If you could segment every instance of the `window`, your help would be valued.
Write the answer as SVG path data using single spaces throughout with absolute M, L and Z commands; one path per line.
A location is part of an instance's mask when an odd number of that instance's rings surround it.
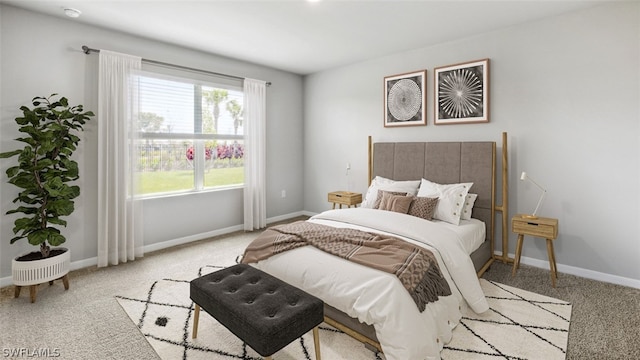
M 239 86 L 223 85 L 144 72 L 138 77 L 139 115 L 134 127 L 137 134 L 134 150 L 137 156 L 136 167 L 139 177 L 139 195 L 152 195 L 192 191 L 201 191 L 219 187 L 238 186 L 243 184 L 244 178 L 243 158 L 244 154 L 243 129 L 243 92 Z

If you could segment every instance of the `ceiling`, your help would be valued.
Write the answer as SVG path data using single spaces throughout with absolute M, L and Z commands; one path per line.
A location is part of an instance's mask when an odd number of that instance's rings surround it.
M 595 1 L 570 0 L 530 1 L 519 0 L 503 1 L 471 1 L 329 0 L 312 1 L 302 0 L 275 1 L 271 0 L 218 0 L 200 1 L 176 0 L 110 1 L 88 0 L 0 0 L 2 3 L 75 21 L 255 63 L 303 75 L 408 50 L 425 47 L 559 14 L 597 5 L 611 0 Z M 81 16 L 74 19 L 66 17 L 63 10 L 66 6 L 82 11 Z

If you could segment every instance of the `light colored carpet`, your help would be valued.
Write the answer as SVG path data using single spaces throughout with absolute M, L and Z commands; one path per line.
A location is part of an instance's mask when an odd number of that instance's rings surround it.
M 39 286 L 37 301 L 31 305 L 28 291 L 23 291 L 18 299 L 13 298 L 13 286 L 3 288 L 0 297 L 0 346 L 4 349 L 58 349 L 60 356 L 56 359 L 73 360 L 87 359 L 106 360 L 157 360 L 158 356 L 115 299 L 114 296 L 133 289 L 139 289 L 156 280 L 187 272 L 197 273 L 198 269 L 210 262 L 224 263 L 225 259 L 221 254 L 240 253 L 258 234 L 239 232 L 230 235 L 217 237 L 148 254 L 144 258 L 116 266 L 98 269 L 94 267 L 70 272 L 70 289 L 66 292 L 59 280 L 52 286 L 44 284 Z
M 453 341 L 446 346 L 442 354 L 443 359 L 464 359 L 488 357 L 501 357 L 515 359 L 565 359 L 571 308 L 570 303 L 481 279 L 481 284 L 490 304 L 490 310 L 482 315 L 478 315 L 469 310 L 454 332 Z M 239 254 L 228 254 L 227 261 L 202 267 L 197 273 L 187 273 L 154 281 L 140 288 L 116 296 L 119 303 L 162 359 L 183 359 L 194 360 L 239 358 L 244 359 L 260 359 L 259 355 L 211 317 L 202 312 L 197 339 L 191 339 L 194 305 L 189 297 L 189 281 L 195 278 L 234 264 L 233 260 Z M 385 359 L 383 355 L 374 353 L 366 349 L 359 342 L 323 323 L 320 329 L 321 354 L 326 359 L 372 360 Z M 314 349 L 310 332 L 275 354 L 276 359 L 312 360 Z

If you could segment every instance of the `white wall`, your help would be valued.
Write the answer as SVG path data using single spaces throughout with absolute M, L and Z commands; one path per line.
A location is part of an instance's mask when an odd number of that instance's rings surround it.
M 12 140 L 19 136 L 13 118 L 20 115 L 19 106 L 29 104 L 34 96 L 46 96 L 55 92 L 67 97 L 72 104 L 84 104 L 86 109 L 97 111 L 97 55 L 84 55 L 79 48 L 83 45 L 137 55 L 150 59 L 218 72 L 265 80 L 273 83 L 267 92 L 267 218 L 275 218 L 299 213 L 303 208 L 302 159 L 302 96 L 303 80 L 301 76 L 281 71 L 85 25 L 69 20 L 47 16 L 0 4 L 0 151 L 12 150 L 20 144 Z M 145 244 L 149 248 L 157 248 L 159 243 L 180 239 L 193 240 L 199 236 L 242 227 L 242 189 L 186 196 L 161 198 L 145 201 Z M 97 254 L 96 238 L 97 214 L 97 117 L 86 126 L 79 149 L 74 156 L 81 166 L 81 195 L 76 201 L 76 212 L 68 218 L 68 227 L 63 230 L 68 239 L 64 245 L 72 249 L 72 262 L 79 264 L 91 264 Z M 35 249 L 25 241 L 10 245 L 14 216 L 3 216 L 0 222 L 0 279 L 10 276 L 11 259 L 20 254 Z M 10 207 L 18 189 L 6 183 L 5 171 L 11 161 L 1 161 L 0 210 L 3 215 Z M 287 198 L 281 198 L 281 190 L 286 190 Z
M 555 244 L 559 270 L 640 287 L 640 233 L 639 186 L 640 144 L 639 140 L 640 68 L 640 4 L 627 2 L 600 6 L 439 45 L 401 53 L 311 75 L 305 79 L 305 209 L 316 213 L 328 209 L 327 192 L 340 189 L 364 192 L 367 186 L 367 135 L 372 135 L 375 141 L 494 140 L 500 144 L 501 132 L 508 131 L 510 207 L 508 215 L 533 212 L 539 193 L 535 187 L 518 181 L 522 170 L 547 188 L 548 194 L 539 214 L 559 219 L 559 236 Z M 433 125 L 433 67 L 490 57 L 491 97 L 491 119 L 489 124 Z M 420 69 L 428 69 L 427 95 L 428 127 L 383 128 L 383 77 Z M 526 237 L 523 255 L 530 264 L 546 266 L 547 255 L 544 241 Z M 510 233 L 510 252 L 515 250 L 515 236 Z M 352 166 L 347 186 L 346 162 Z

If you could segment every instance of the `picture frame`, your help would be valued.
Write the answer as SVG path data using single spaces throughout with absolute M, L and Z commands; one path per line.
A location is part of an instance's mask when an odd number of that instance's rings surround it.
M 427 69 L 384 77 L 384 126 L 389 127 L 412 126 L 423 126 L 427 124 L 426 115 L 426 79 Z
M 434 125 L 489 122 L 489 58 L 434 68 Z

